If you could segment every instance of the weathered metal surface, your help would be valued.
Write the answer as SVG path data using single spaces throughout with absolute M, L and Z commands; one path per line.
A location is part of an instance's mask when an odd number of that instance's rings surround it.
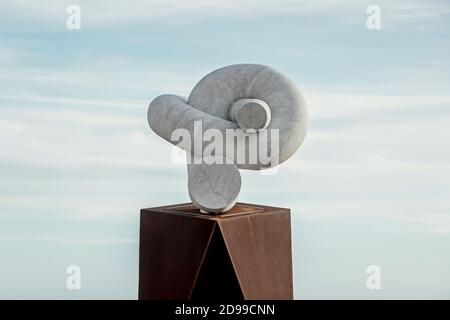
M 293 299 L 290 213 L 288 209 L 239 203 L 228 212 L 217 215 L 202 215 L 196 207 L 189 203 L 141 210 L 140 252 L 139 271 L 139 299 L 186 299 L 203 300 L 232 299 L 236 300 L 247 299 Z

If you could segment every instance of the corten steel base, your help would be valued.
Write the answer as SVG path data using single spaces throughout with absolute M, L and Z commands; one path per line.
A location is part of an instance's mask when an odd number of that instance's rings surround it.
M 185 299 L 202 300 L 289 299 L 293 298 L 290 215 L 289 209 L 238 203 L 228 212 L 217 215 L 208 215 L 200 213 L 191 203 L 145 209 L 141 209 L 140 236 L 139 288 L 139 299 Z

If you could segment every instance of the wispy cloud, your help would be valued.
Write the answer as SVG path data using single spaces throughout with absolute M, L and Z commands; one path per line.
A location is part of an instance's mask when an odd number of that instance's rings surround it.
M 0 241 L 22 241 L 27 242 L 31 241 L 46 242 L 67 243 L 78 244 L 98 244 L 111 245 L 130 244 L 134 244 L 138 243 L 138 238 L 80 238 L 68 237 L 64 235 L 59 236 L 43 234 L 41 235 L 17 234 L 0 234 Z
M 248 0 L 244 1 L 234 0 L 220 0 L 216 1 L 200 0 L 187 1 L 177 0 L 153 0 L 149 1 L 135 0 L 128 1 L 126 5 L 121 1 L 110 1 L 102 0 L 93 2 L 80 0 L 74 2 L 46 0 L 39 0 L 31 2 L 20 0 L 9 3 L 2 3 L 0 7 L 5 14 L 11 14 L 28 18 L 36 18 L 43 15 L 50 19 L 60 20 L 66 16 L 65 8 L 70 4 L 78 4 L 82 8 L 87 20 L 94 24 L 117 24 L 134 21 L 139 21 L 150 18 L 170 18 L 175 17 L 179 19 L 194 18 L 203 15 L 203 17 L 214 16 L 233 15 L 237 14 L 247 16 L 274 14 L 288 14 L 306 12 L 316 12 L 320 10 L 329 10 L 346 8 L 356 5 L 359 1 L 349 0 L 338 3 L 331 0 L 325 0 L 314 2 L 302 0 L 283 0 L 275 2 L 268 0 Z
M 77 4 L 82 8 L 83 22 L 88 28 L 138 25 L 150 21 L 171 21 L 171 23 L 190 23 L 194 21 L 224 17 L 240 19 L 245 19 L 254 17 L 277 16 L 328 15 L 334 13 L 340 13 L 335 17 L 335 21 L 358 22 L 365 14 L 365 9 L 373 3 L 369 1 L 365 2 L 354 0 L 337 1 L 327 0 L 316 1 L 300 0 L 283 0 L 279 1 L 265 0 L 220 0 L 216 1 L 200 0 L 185 1 L 181 0 L 131 0 L 126 2 L 101 0 L 93 2 L 84 0 L 70 1 L 38 0 L 33 1 L 20 0 L 12 2 L 1 2 L 0 7 L 0 16 L 5 19 L 14 16 L 16 23 L 20 21 L 17 27 L 26 28 L 31 24 L 43 27 L 50 25 L 54 26 L 58 25 L 65 26 L 65 21 L 67 17 L 66 9 L 68 5 Z M 440 1 L 433 1 L 426 4 L 419 0 L 407 5 L 400 1 L 379 0 L 376 3 L 390 19 L 418 19 L 449 15 L 449 5 Z M 357 18 L 360 12 L 361 17 Z
M 450 5 L 445 3 L 431 3 L 427 4 L 419 3 L 414 4 L 402 5 L 393 5 L 393 14 L 396 18 L 403 19 L 434 18 L 441 17 L 445 17 L 450 15 Z

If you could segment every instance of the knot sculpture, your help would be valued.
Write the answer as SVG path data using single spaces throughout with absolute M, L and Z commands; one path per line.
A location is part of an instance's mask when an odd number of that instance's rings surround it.
M 225 212 L 233 207 L 237 200 L 241 185 L 240 169 L 261 170 L 277 166 L 291 157 L 300 146 L 305 138 L 308 115 L 305 101 L 296 84 L 277 71 L 267 66 L 252 64 L 240 64 L 229 66 L 213 71 L 200 80 L 187 98 L 174 95 L 160 95 L 152 101 L 148 110 L 148 123 L 156 134 L 186 151 L 187 157 L 189 195 L 192 201 L 202 212 L 213 213 Z

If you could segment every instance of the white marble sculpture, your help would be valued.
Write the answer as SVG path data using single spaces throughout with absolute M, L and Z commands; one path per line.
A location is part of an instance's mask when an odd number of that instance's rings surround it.
M 252 64 L 239 64 L 225 67 L 212 72 L 199 81 L 187 99 L 176 95 L 162 95 L 152 101 L 148 110 L 148 121 L 151 128 L 164 139 L 182 148 L 191 156 L 188 162 L 188 183 L 189 195 L 194 204 L 203 212 L 216 213 L 227 211 L 236 204 L 241 185 L 240 169 L 263 170 L 280 164 L 289 158 L 300 146 L 305 138 L 308 115 L 305 101 L 296 84 L 277 71 L 267 66 Z M 181 129 L 188 133 L 191 138 L 189 142 L 179 143 L 179 136 L 173 132 Z

